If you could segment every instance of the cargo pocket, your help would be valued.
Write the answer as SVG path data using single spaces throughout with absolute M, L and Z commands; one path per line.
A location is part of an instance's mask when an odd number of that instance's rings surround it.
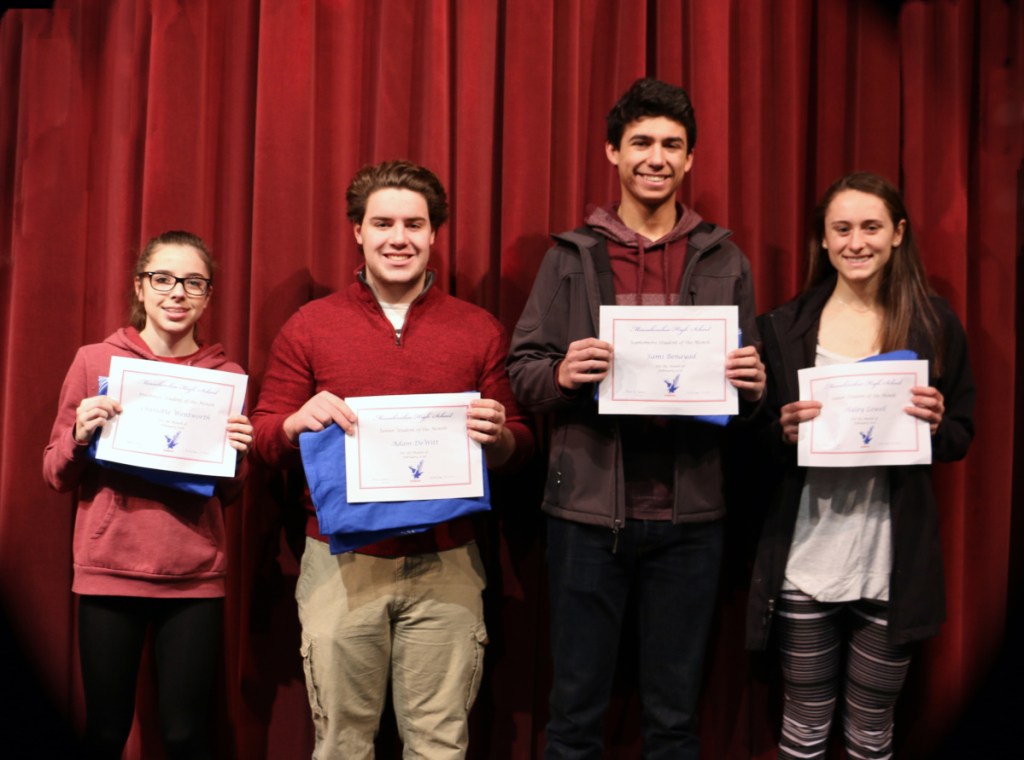
M 314 718 L 324 717 L 324 712 L 321 705 L 316 677 L 316 669 L 314 663 L 315 649 L 312 641 L 303 638 L 300 650 L 303 662 L 303 667 L 307 690 L 308 701 Z
M 477 698 L 483 674 L 485 646 L 489 642 L 485 624 L 481 622 L 473 627 L 470 632 L 473 648 L 473 664 L 469 682 L 466 705 L 467 712 L 469 712 Z

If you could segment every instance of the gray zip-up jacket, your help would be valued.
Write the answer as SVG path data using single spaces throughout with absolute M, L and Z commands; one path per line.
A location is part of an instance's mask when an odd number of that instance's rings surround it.
M 550 413 L 549 463 L 542 508 L 552 516 L 618 530 L 625 524 L 625 504 L 619 416 L 598 414 L 593 384 L 567 395 L 556 383 L 556 369 L 572 341 L 598 336 L 600 304 L 615 305 L 614 286 L 605 238 L 586 226 L 574 231 L 554 236 L 557 244 L 546 253 L 526 305 L 513 334 L 508 363 L 512 387 L 523 408 L 533 412 Z M 756 312 L 750 265 L 744 254 L 728 239 L 731 232 L 703 221 L 690 233 L 678 303 L 684 305 L 738 305 L 744 345 L 757 342 Z M 721 518 L 725 510 L 722 457 L 725 428 L 679 416 L 669 421 L 674 432 L 675 468 L 673 522 L 703 522 Z M 741 417 L 750 417 L 760 405 L 741 402 Z

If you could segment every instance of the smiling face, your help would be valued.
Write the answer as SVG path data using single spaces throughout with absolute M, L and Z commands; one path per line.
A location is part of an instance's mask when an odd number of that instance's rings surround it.
M 905 225 L 904 219 L 895 224 L 882 199 L 872 194 L 850 189 L 836 193 L 825 212 L 823 245 L 828 253 L 829 260 L 843 280 L 855 287 L 877 286 L 892 256 L 894 247 L 898 247 L 902 241 Z
M 153 289 L 148 276 L 143 275 L 136 278 L 135 293 L 144 308 L 146 319 L 145 325 L 139 332 L 149 345 L 172 345 L 186 339 L 192 339 L 195 324 L 202 315 L 208 304 L 211 290 L 200 296 L 191 295 L 185 292 L 183 283 L 176 283 L 169 292 L 159 292 Z M 205 260 L 197 249 L 190 245 L 164 244 L 155 249 L 146 262 L 145 269 L 149 272 L 159 272 L 182 278 L 193 276 L 209 279 L 211 274 Z M 150 338 L 156 339 L 156 344 Z
M 643 117 L 628 124 L 625 128 L 618 148 L 606 142 L 606 154 L 609 161 L 618 168 L 623 205 L 640 204 L 651 212 L 667 204 L 674 204 L 676 191 L 692 165 L 693 155 L 688 145 L 686 130 L 682 124 L 667 117 Z
M 368 198 L 364 217 L 361 223 L 354 225 L 355 239 L 362 248 L 365 261 L 365 276 L 381 300 L 387 303 L 408 303 L 417 297 L 424 287 L 430 250 L 436 236 L 430 224 L 426 199 L 421 193 L 402 188 L 386 188 L 373 192 Z

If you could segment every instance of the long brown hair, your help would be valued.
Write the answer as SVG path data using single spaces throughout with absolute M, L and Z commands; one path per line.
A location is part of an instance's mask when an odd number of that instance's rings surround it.
M 146 324 L 146 314 L 144 305 L 138 296 L 134 286 L 139 282 L 143 272 L 147 271 L 151 257 L 163 245 L 180 245 L 192 247 L 198 251 L 201 258 L 207 267 L 211 281 L 211 287 L 215 267 L 212 257 L 204 241 L 198 236 L 188 231 L 172 230 L 163 233 L 149 240 L 137 259 L 133 274 L 133 285 L 131 291 L 131 303 L 129 317 L 129 324 L 137 330 L 142 331 Z
M 939 374 L 941 367 L 940 321 L 931 300 L 933 291 L 927 281 L 907 211 L 899 191 L 883 177 L 872 173 L 860 172 L 846 175 L 827 189 L 816 209 L 809 241 L 810 262 L 806 290 L 835 273 L 824 244 L 826 213 L 835 196 L 844 191 L 853 190 L 876 196 L 883 202 L 895 228 L 904 223 L 902 239 L 898 246 L 893 246 L 892 254 L 880 278 L 878 296 L 884 312 L 880 343 L 882 352 L 910 348 L 921 354 L 933 356 L 934 373 Z

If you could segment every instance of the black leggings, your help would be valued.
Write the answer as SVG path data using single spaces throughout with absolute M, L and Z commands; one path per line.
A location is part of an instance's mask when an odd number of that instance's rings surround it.
M 132 725 L 139 668 L 147 631 L 152 624 L 161 731 L 169 758 L 213 758 L 209 729 L 222 636 L 223 599 L 162 599 L 131 597 L 79 596 L 79 646 L 86 707 L 86 747 L 90 758 L 119 759 Z

